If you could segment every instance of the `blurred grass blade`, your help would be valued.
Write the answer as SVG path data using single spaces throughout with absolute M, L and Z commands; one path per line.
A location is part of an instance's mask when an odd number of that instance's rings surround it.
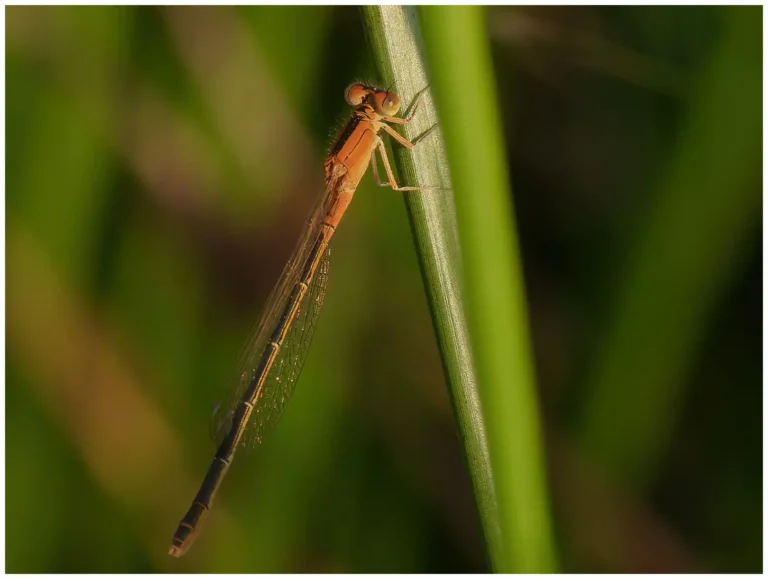
M 452 191 L 417 193 L 406 198 L 436 331 L 494 571 L 547 572 L 555 568 L 539 438 L 539 425 L 528 340 L 524 295 L 514 236 L 499 125 L 495 112 L 490 64 L 480 9 L 437 8 L 424 11 L 433 75 L 430 79 L 441 104 L 441 125 L 445 130 L 458 204 L 464 251 L 463 267 L 458 239 Z M 428 83 L 419 45 L 419 27 L 414 8 L 370 7 L 364 9 L 367 28 L 382 79 L 395 84 L 405 103 Z M 451 187 L 442 137 L 438 136 L 412 154 L 401 152 L 398 159 L 404 182 Z M 408 127 L 407 137 L 413 138 L 437 120 L 430 94 L 426 101 L 428 112 Z M 475 347 L 473 363 L 463 307 L 469 305 Z M 481 409 L 478 385 L 482 387 L 484 413 Z
M 691 109 L 672 158 L 665 181 L 661 183 L 641 230 L 626 272 L 619 282 L 618 299 L 588 385 L 589 395 L 580 424 L 582 443 L 589 453 L 618 476 L 641 487 L 649 479 L 660 456 L 669 443 L 677 419 L 688 372 L 702 336 L 702 327 L 726 284 L 733 280 L 734 270 L 743 264 L 743 252 L 759 224 L 761 131 L 759 126 L 761 69 L 760 52 L 761 29 L 759 8 L 731 7 L 723 9 L 724 35 L 710 62 L 691 91 Z

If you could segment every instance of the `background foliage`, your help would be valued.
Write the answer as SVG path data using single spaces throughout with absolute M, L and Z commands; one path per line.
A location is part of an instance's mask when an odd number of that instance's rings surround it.
M 212 456 L 206 422 L 231 377 L 238 352 L 287 256 L 322 181 L 322 156 L 346 112 L 342 91 L 351 80 L 373 76 L 358 11 L 344 8 L 179 8 L 11 7 L 6 10 L 6 570 L 14 572 L 289 571 L 482 571 L 488 569 L 402 201 L 366 180 L 334 242 L 329 292 L 304 374 L 284 418 L 263 449 L 236 459 L 203 535 L 188 556 L 178 562 L 165 555 L 172 534 Z M 760 571 L 762 563 L 761 364 L 761 8 L 501 7 L 486 11 L 520 235 L 561 570 L 568 571 Z

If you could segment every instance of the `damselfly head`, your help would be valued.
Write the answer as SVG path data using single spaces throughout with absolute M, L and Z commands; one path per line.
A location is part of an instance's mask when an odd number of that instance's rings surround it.
M 351 105 L 357 107 L 364 103 L 371 105 L 377 113 L 386 116 L 394 116 L 400 109 L 400 99 L 395 93 L 388 90 L 383 90 L 360 82 L 351 84 L 346 90 L 345 95 L 346 101 Z

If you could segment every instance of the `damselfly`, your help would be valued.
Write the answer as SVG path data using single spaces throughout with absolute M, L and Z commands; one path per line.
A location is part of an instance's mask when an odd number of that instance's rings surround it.
M 325 292 L 329 263 L 328 245 L 370 162 L 376 182 L 398 191 L 411 191 L 435 187 L 401 187 L 397 185 L 379 132 L 383 130 L 399 143 L 410 149 L 432 129 L 410 142 L 399 134 L 387 123 L 403 125 L 409 123 L 418 108 L 423 91 L 415 99 L 409 114 L 403 118 L 395 116 L 400 111 L 400 99 L 395 93 L 357 82 L 348 87 L 345 94 L 346 100 L 354 109 L 352 116 L 335 141 L 325 162 L 326 183 L 324 192 L 312 212 L 304 232 L 267 302 L 261 322 L 244 350 L 236 385 L 229 397 L 229 403 L 218 406 L 213 423 L 214 434 L 221 442 L 193 503 L 176 530 L 169 554 L 179 557 L 188 550 L 200 528 L 238 447 L 260 442 L 278 420 L 292 392 L 305 359 Z M 388 181 L 380 182 L 375 156 L 378 149 Z

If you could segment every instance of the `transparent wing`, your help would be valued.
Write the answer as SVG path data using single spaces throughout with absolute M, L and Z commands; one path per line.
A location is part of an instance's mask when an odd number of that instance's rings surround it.
M 263 438 L 276 423 L 294 389 L 308 352 L 327 286 L 330 250 L 326 249 L 321 259 L 275 361 L 269 371 L 262 390 L 262 396 L 256 401 L 254 409 L 241 441 L 241 446 L 249 447 L 261 442 Z M 254 376 L 273 329 L 278 321 L 292 289 L 299 280 L 303 267 L 317 237 L 324 213 L 324 196 L 313 211 L 303 235 L 290 258 L 268 300 L 260 322 L 241 354 L 235 380 L 223 402 L 217 404 L 211 423 L 211 436 L 217 442 L 221 442 L 230 429 L 233 414 L 236 407 Z
M 262 442 L 263 438 L 274 426 L 280 418 L 287 402 L 294 390 L 307 356 L 326 291 L 329 267 L 330 250 L 326 249 L 318 266 L 317 270 L 299 307 L 299 311 L 289 331 L 264 384 L 263 395 L 257 400 L 249 423 L 242 440 L 242 446 L 252 446 Z

